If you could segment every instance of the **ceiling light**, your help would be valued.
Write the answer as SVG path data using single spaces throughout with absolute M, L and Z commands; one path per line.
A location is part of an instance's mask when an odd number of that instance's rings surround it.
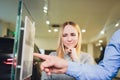
M 115 27 L 118 27 L 119 25 L 119 23 L 117 23 L 116 22 Z
M 86 29 L 82 29 L 81 32 L 84 33 L 86 32 Z
M 43 9 L 44 13 L 47 13 L 47 10 L 44 9 L 44 11 Z
M 101 30 L 100 34 L 104 34 L 106 32 L 102 31 Z
M 99 43 L 103 43 L 103 40 L 99 40 Z
M 47 19 L 46 24 L 48 24 L 49 26 L 50 23 L 49 19 L 48 21 Z
M 45 10 L 49 10 L 48 9 L 46 6 L 42 8 Z
M 102 46 L 101 45 L 100 43 L 96 43 L 96 47 L 98 46 Z
M 58 29 L 56 28 L 55 27 L 54 32 L 58 32 Z
M 48 32 L 52 32 L 50 28 L 48 31 Z
M 103 47 L 100 47 L 100 51 L 103 51 Z

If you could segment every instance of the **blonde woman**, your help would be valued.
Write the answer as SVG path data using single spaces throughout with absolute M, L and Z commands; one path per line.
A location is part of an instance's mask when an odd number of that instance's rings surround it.
M 69 22 L 66 22 L 61 26 L 60 31 L 58 43 L 58 47 L 56 51 L 57 52 L 51 52 L 50 55 L 57 56 L 66 60 L 69 61 L 80 63 L 85 64 L 93 64 L 94 62 L 93 58 L 88 54 L 86 53 L 81 52 L 81 38 L 82 40 L 81 35 L 80 27 L 78 25 L 71 21 L 67 21 Z M 75 78 L 67 75 L 65 74 L 53 74 L 49 76 L 47 76 L 45 72 L 42 72 L 42 76 L 41 79 L 44 80 L 75 80 Z

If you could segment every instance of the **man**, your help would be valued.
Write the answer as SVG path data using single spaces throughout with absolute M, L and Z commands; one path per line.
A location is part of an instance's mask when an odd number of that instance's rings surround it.
M 117 31 L 116 31 L 110 40 L 110 41 L 105 50 L 105 52 L 103 60 L 97 65 L 84 64 L 80 64 L 75 62 L 67 62 L 66 60 L 53 56 L 37 54 L 34 53 L 34 56 L 38 57 L 44 60 L 41 64 L 41 70 L 45 71 L 49 76 L 52 73 L 64 73 L 68 75 L 72 76 L 76 78 L 76 80 L 110 80 L 115 77 L 117 73 L 120 68 L 120 35 L 119 37 L 120 33 L 120 30 L 119 30 Z

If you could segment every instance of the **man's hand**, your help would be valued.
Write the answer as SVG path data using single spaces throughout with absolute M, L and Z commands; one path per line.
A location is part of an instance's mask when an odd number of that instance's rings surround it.
M 36 58 L 37 57 L 44 60 L 41 64 L 40 66 L 41 70 L 45 71 L 48 75 L 51 75 L 51 73 L 65 73 L 67 70 L 68 66 L 68 62 L 65 60 L 55 56 L 45 55 L 35 53 L 33 54 Z

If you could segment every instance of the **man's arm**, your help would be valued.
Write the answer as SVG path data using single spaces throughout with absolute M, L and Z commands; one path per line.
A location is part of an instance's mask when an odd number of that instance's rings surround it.
M 112 37 L 109 44 L 108 44 L 106 48 L 104 57 L 102 61 L 97 65 L 80 64 L 72 62 L 69 62 L 68 64 L 68 68 L 66 72 L 66 74 L 67 74 L 74 77 L 78 80 L 110 80 L 114 77 L 115 77 L 120 67 L 120 35 L 119 37 L 120 33 L 120 30 L 118 30 Z

